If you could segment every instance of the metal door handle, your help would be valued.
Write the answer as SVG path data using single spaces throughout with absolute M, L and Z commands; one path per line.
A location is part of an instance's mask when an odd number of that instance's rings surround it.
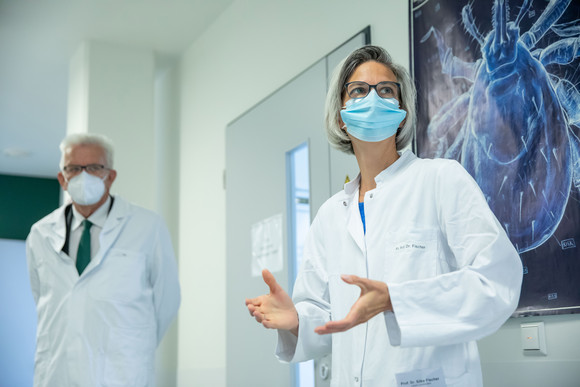
M 324 380 L 328 379 L 330 372 L 330 368 L 326 363 L 322 363 L 319 368 L 319 375 L 322 380 Z

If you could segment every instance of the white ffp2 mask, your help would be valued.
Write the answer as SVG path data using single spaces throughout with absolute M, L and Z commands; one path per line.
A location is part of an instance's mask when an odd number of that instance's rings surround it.
M 74 177 L 68 181 L 67 191 L 74 202 L 80 205 L 92 205 L 97 203 L 103 196 L 105 189 L 104 178 L 102 179 L 96 176 L 89 174 L 85 171 L 82 171 L 82 173 Z

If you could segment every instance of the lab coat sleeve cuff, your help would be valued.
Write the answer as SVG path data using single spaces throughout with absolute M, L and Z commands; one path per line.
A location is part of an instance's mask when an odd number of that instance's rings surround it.
M 276 351 L 276 356 L 280 362 L 288 363 L 291 362 L 294 357 L 298 339 L 299 338 L 287 330 L 278 330 L 278 339 Z
M 317 327 L 326 324 L 329 320 L 329 315 L 317 307 L 307 302 L 301 302 L 295 305 L 299 316 L 299 327 L 298 338 L 288 331 L 278 331 L 278 345 L 276 351 L 276 355 L 279 360 L 283 362 L 300 362 L 324 356 L 331 352 L 331 335 L 319 335 L 313 331 Z
M 401 346 L 401 333 L 400 328 L 395 315 L 393 311 L 384 312 L 384 316 L 390 343 L 393 346 Z

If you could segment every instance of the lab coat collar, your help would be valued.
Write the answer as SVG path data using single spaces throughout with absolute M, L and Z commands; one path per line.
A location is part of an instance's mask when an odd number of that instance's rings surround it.
M 103 228 L 109 229 L 119 220 L 124 218 L 128 216 L 132 213 L 132 209 L 130 204 L 122 198 L 118 196 L 114 196 L 114 202 L 108 216 Z
M 346 194 L 350 196 L 351 195 L 357 192 L 360 184 L 361 174 L 360 176 L 360 172 L 355 179 L 349 182 L 344 184 L 344 190 Z
M 378 186 L 388 180 L 389 178 L 402 170 L 410 164 L 417 159 L 417 158 L 411 150 L 407 150 L 403 152 L 398 152 L 400 157 L 392 164 L 380 173 L 375 177 L 375 181 Z
M 92 261 L 96 261 L 94 265 L 89 265 L 83 274 L 88 273 L 101 262 L 102 258 L 114 243 L 123 228 L 123 226 L 128 219 L 132 211 L 131 207 L 128 202 L 117 196 L 115 196 L 112 208 L 104 223 L 100 238 L 100 248 L 97 254 Z M 65 209 L 71 203 L 68 202 L 51 213 L 48 217 L 47 229 L 53 231 L 46 234 L 49 243 L 52 248 L 62 259 L 66 259 L 67 255 L 62 250 L 66 237 L 66 232 Z M 103 205 L 99 210 L 103 208 L 108 212 L 108 206 Z
M 362 252 L 365 253 L 366 249 L 364 231 L 358 205 L 358 200 L 361 176 L 360 172 L 356 179 L 345 184 L 343 194 L 337 196 L 340 206 L 344 208 L 345 212 L 346 222 L 349 233 Z M 403 152 L 399 152 L 400 157 L 391 165 L 374 178 L 377 185 L 377 187 L 384 183 L 393 176 L 401 171 L 418 158 L 409 150 Z
M 383 183 L 396 173 L 403 169 L 415 160 L 418 159 L 411 150 L 407 150 L 403 152 L 398 152 L 400 156 L 396 161 L 376 176 L 375 179 L 377 186 Z M 344 191 L 346 195 L 350 196 L 358 192 L 361 177 L 359 173 L 356 179 L 344 184 Z

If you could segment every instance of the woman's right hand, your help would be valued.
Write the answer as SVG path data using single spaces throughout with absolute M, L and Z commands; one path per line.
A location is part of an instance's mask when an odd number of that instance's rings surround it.
M 255 319 L 265 327 L 271 329 L 281 329 L 288 330 L 298 337 L 298 328 L 299 324 L 297 312 L 291 298 L 277 282 L 272 274 L 267 269 L 263 269 L 262 274 L 264 281 L 268 286 L 270 290 L 269 294 L 260 296 L 253 299 L 246 299 L 245 302 L 249 312 Z

